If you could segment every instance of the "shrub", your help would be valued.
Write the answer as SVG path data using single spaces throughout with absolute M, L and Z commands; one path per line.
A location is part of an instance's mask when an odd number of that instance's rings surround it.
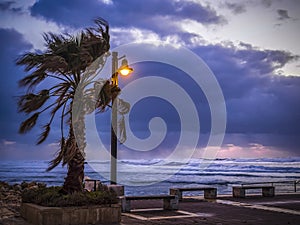
M 72 194 L 63 194 L 59 191 L 61 191 L 61 187 L 39 187 L 35 188 L 24 190 L 22 194 L 22 202 L 27 203 L 32 203 L 44 206 L 56 207 L 79 206 L 90 205 L 113 204 L 118 202 L 117 196 L 114 192 L 107 189 L 108 188 L 93 192 L 75 192 Z

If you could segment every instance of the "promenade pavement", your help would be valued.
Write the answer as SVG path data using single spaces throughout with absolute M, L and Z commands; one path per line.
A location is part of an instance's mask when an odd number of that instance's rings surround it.
M 129 213 L 123 213 L 121 225 L 169 225 L 173 224 L 184 225 L 196 224 L 221 225 L 270 225 L 300 225 L 300 194 L 290 194 L 288 195 L 280 195 L 273 197 L 249 196 L 244 199 L 238 198 L 234 198 L 227 196 L 220 197 L 216 200 L 207 201 L 202 198 L 186 198 L 181 202 L 179 204 L 179 211 L 164 211 L 160 209 L 162 203 L 158 201 L 141 201 L 133 202 L 132 205 L 136 209 Z M 154 210 L 148 209 L 150 208 L 154 208 Z M 146 208 L 144 210 L 140 208 Z
M 300 225 L 300 194 L 286 194 L 273 197 L 250 196 L 243 199 L 239 198 L 233 198 L 230 196 L 219 196 L 217 200 L 206 201 L 201 197 L 196 197 L 184 198 L 184 200 L 179 203 L 179 211 L 173 211 L 161 210 L 162 202 L 158 201 L 150 201 L 146 200 L 140 201 L 133 201 L 132 206 L 133 210 L 129 213 L 122 213 L 122 219 L 120 225 L 196 225 L 194 224 L 205 225 Z M 24 220 L 18 215 L 14 215 L 16 216 L 0 221 L 0 225 L 31 225 Z

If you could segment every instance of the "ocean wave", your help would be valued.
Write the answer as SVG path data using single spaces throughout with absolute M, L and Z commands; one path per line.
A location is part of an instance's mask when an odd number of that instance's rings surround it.
M 272 159 L 268 158 L 250 159 L 216 159 L 212 160 L 200 159 L 191 159 L 187 164 L 180 161 L 167 162 L 162 159 L 138 160 L 134 160 L 124 159 L 119 161 L 122 166 L 118 167 L 119 171 L 119 181 L 127 184 L 131 182 L 136 188 L 131 190 L 134 194 L 135 189 L 141 191 L 146 190 L 144 184 L 152 184 L 147 187 L 155 187 L 153 191 L 159 193 L 159 191 L 174 185 L 219 185 L 223 186 L 249 182 L 275 182 L 285 180 L 296 180 L 300 179 L 300 157 L 292 158 L 276 158 Z M 6 181 L 12 183 L 21 183 L 23 180 L 28 182 L 37 180 L 40 182 L 44 182 L 52 186 L 62 184 L 67 173 L 67 168 L 59 166 L 50 172 L 45 171 L 48 165 L 48 161 L 0 161 L 0 180 Z M 109 174 L 109 169 L 110 161 L 89 161 L 85 167 L 85 174 L 93 179 L 98 179 L 104 182 L 109 183 L 102 175 L 93 169 L 93 165 L 100 168 L 102 173 Z M 157 183 L 163 177 L 167 177 L 164 181 Z M 201 166 L 210 164 L 203 170 Z

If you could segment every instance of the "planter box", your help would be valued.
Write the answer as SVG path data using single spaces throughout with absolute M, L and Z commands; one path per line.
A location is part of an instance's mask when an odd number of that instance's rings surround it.
M 35 225 L 76 225 L 99 224 L 104 224 L 119 223 L 121 220 L 121 205 L 119 204 L 91 206 L 69 207 L 46 207 L 33 204 L 29 203 L 21 203 L 21 216 L 31 223 Z

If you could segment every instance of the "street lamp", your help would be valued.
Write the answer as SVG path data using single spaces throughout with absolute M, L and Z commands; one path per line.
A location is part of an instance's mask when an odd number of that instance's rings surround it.
M 112 96 L 112 108 L 111 129 L 111 164 L 110 181 L 112 185 L 117 183 L 117 104 L 114 104 L 116 97 L 117 96 Z M 129 75 L 134 70 L 128 66 L 128 61 L 125 59 L 125 55 L 119 58 L 118 57 L 118 52 L 112 52 L 112 79 L 111 77 L 112 84 L 117 86 L 118 88 L 118 74 L 125 76 Z M 117 62 L 122 59 L 121 67 L 119 68 L 118 64 L 119 63 Z
M 119 69 L 119 73 L 124 76 L 126 76 L 133 72 L 133 69 L 132 68 L 128 66 L 128 61 L 124 58 L 122 61 L 122 65 Z

